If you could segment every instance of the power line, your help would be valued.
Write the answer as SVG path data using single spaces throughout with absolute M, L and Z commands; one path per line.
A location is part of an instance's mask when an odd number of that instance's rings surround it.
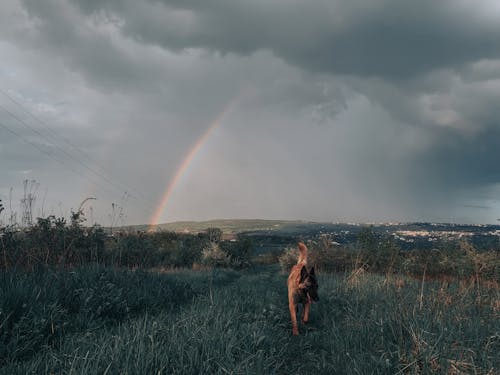
M 2 109 L 12 117 L 24 126 L 32 131 L 41 137 L 50 144 L 54 144 L 54 148 L 55 148 L 75 162 L 79 164 L 89 171 L 103 180 L 116 189 L 121 192 L 129 190 L 126 187 L 119 185 L 100 172 L 89 166 L 84 162 L 78 158 L 71 154 L 58 144 L 57 140 L 51 139 L 43 134 L 38 130 L 31 126 L 22 119 L 15 114 L 10 111 L 0 104 L 0 108 Z M 153 210 L 154 210 L 154 206 L 150 206 L 149 202 L 144 202 Z M 139 199 L 139 198 L 131 194 L 128 194 L 135 199 Z
M 100 187 L 108 190 L 110 189 L 102 185 L 97 181 L 89 178 L 89 177 L 83 175 L 59 158 L 49 152 L 45 150 L 37 144 L 27 139 L 17 132 L 13 130 L 1 122 L 0 121 L 0 126 L 9 132 L 22 140 L 26 143 L 30 145 L 51 159 L 65 166 L 71 171 L 78 176 L 88 180 Z
M 52 140 L 55 140 L 57 137 L 61 139 L 68 145 L 86 158 L 103 171 L 109 175 L 113 175 L 100 165 L 91 157 L 79 147 L 66 138 L 58 134 L 52 129 L 50 127 L 46 122 L 35 115 L 29 110 L 25 106 L 2 89 L 0 87 L 0 92 L 12 102 L 18 106 L 23 112 L 27 114 L 36 121 L 44 127 L 52 136 Z M 126 186 L 128 191 L 133 191 L 142 197 L 140 198 L 144 200 L 147 198 L 139 190 L 134 188 L 129 185 L 123 183 L 123 181 L 119 181 L 121 185 Z M 132 195 L 131 195 L 132 198 L 138 199 Z M 151 207 L 154 209 L 154 206 Z
M 86 177 L 81 174 L 76 170 L 59 158 L 48 152 L 35 143 L 28 140 L 20 134 L 6 126 L 5 124 L 1 123 L 0 124 L 1 128 L 2 127 L 22 140 L 26 143 L 34 147 L 41 152 L 53 160 L 61 164 L 66 167 L 70 170 L 77 175 L 81 177 L 86 178 Z M 98 183 L 97 181 L 93 180 L 90 182 L 94 183 L 102 188 L 103 186 Z M 108 189 L 110 188 L 105 188 Z
M 123 191 L 122 187 L 117 185 L 106 177 L 85 164 L 85 163 L 75 157 L 69 153 L 61 147 L 55 143 L 54 147 L 61 152 L 74 161 L 75 161 L 81 165 L 85 168 L 98 176 L 103 179 L 114 187 L 122 191 Z M 11 112 L 0 104 L 0 108 L 6 112 L 13 118 L 26 127 L 34 132 L 41 137 L 50 144 L 54 142 L 36 129 L 32 127 L 23 120 Z
M 11 129 L 4 124 L 0 122 L 0 126 L 5 129 L 12 134 L 21 139 L 26 143 L 34 147 L 41 152 L 50 158 L 68 167 L 75 173 L 79 175 L 80 175 L 78 172 L 69 166 L 63 161 L 60 159 L 55 157 L 49 152 L 48 152 L 35 143 L 28 140 L 24 137 L 15 131 Z
M 87 158 L 91 158 L 87 154 L 82 151 L 78 146 L 74 145 L 71 141 L 55 132 L 46 122 L 36 116 L 21 103 L 15 99 L 10 95 L 6 92 L 0 88 L 0 92 L 12 102 L 18 106 L 25 113 L 44 126 L 44 128 L 52 134 L 52 136 L 61 138 L 64 142 L 68 144 Z

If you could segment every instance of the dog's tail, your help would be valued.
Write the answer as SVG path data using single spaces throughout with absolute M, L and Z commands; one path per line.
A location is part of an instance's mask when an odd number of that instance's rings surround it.
M 305 265 L 307 264 L 307 260 L 308 250 L 306 246 L 303 242 L 299 242 L 298 245 L 299 251 L 299 255 L 298 259 L 297 264 L 301 264 Z

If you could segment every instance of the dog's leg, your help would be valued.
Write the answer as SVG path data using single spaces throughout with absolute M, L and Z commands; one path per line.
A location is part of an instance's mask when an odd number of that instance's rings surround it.
M 296 314 L 296 305 L 294 304 L 292 300 L 290 300 L 289 303 L 289 307 L 292 323 L 292 331 L 293 335 L 297 336 L 299 334 L 298 327 L 297 319 Z
M 310 304 L 309 302 L 304 305 L 303 316 L 302 322 L 305 323 L 307 323 L 309 320 L 309 315 L 311 303 Z

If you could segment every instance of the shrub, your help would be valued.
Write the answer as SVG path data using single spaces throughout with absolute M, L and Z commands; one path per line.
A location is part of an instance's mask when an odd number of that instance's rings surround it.
M 242 236 L 238 236 L 238 240 L 234 242 L 227 241 L 219 243 L 219 245 L 224 252 L 227 253 L 230 259 L 231 267 L 238 268 L 244 268 L 249 266 L 253 248 L 251 240 L 249 238 Z
M 360 232 L 358 236 L 358 248 L 360 252 L 360 258 L 365 265 L 371 272 L 380 273 L 391 273 L 395 271 L 399 268 L 402 259 L 400 255 L 401 250 L 395 241 L 393 236 L 385 234 L 381 235 L 374 232 L 372 227 L 365 227 Z
M 491 251 L 486 251 L 480 252 L 471 244 L 467 240 L 462 240 L 458 242 L 443 242 L 433 249 L 427 250 L 413 250 L 406 255 L 401 268 L 403 272 L 416 276 L 422 275 L 423 273 L 432 278 L 437 278 L 445 276 L 450 276 L 464 278 L 473 278 L 478 281 L 481 279 L 496 280 L 500 280 L 500 259 L 497 252 Z
M 328 238 L 322 238 L 318 243 L 313 242 L 308 244 L 308 267 L 313 267 L 317 270 L 325 272 L 343 272 L 351 270 L 357 262 L 356 259 L 357 253 L 335 244 Z M 282 271 L 286 273 L 297 263 L 299 252 L 297 248 L 292 247 L 285 249 L 278 259 Z
M 0 227 L 0 268 L 20 268 L 32 269 L 42 266 L 75 267 L 92 263 L 134 268 L 169 267 L 189 267 L 201 261 L 202 251 L 210 243 L 209 238 L 213 238 L 223 244 L 221 240 L 222 230 L 213 227 L 207 233 L 193 234 L 183 234 L 172 232 L 162 232 L 152 233 L 138 232 L 134 233 L 116 232 L 112 235 L 106 234 L 103 228 L 95 226 L 89 228 L 82 225 L 84 218 L 81 212 L 72 214 L 68 224 L 65 219 L 52 216 L 37 219 L 36 223 L 29 228 L 21 229 L 16 226 Z M 251 247 L 244 241 L 223 249 L 229 256 L 232 266 L 242 267 L 246 265 Z M 227 263 L 222 258 L 219 263 Z
M 297 264 L 297 260 L 299 256 L 299 251 L 297 248 L 293 247 L 287 247 L 283 252 L 278 259 L 281 269 L 282 272 L 286 273 L 290 272 L 290 271 L 295 264 Z
M 228 267 L 230 264 L 230 258 L 228 254 L 222 250 L 218 244 L 214 242 L 210 242 L 202 251 L 202 264 L 212 267 Z
M 345 248 L 336 244 L 329 237 L 323 237 L 316 243 L 310 244 L 310 249 L 308 263 L 310 266 L 314 266 L 316 270 L 319 270 L 325 272 L 341 272 L 350 271 L 354 266 L 357 263 L 356 258 L 359 254 L 356 252 Z
M 69 226 L 64 219 L 51 216 L 44 218 L 38 218 L 36 223 L 27 229 L 22 230 L 15 226 L 0 227 L 0 233 L 3 256 L 0 261 L 3 268 L 12 267 L 22 267 L 32 269 L 41 265 L 45 266 L 49 265 L 70 266 L 94 262 L 98 263 L 103 261 L 105 241 L 105 234 L 102 228 L 95 226 L 88 228 L 81 226 L 81 220 L 78 215 L 73 214 L 72 221 Z

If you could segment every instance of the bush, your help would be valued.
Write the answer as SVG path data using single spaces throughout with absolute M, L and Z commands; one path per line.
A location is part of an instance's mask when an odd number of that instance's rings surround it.
M 360 252 L 360 258 L 367 269 L 372 272 L 379 273 L 391 273 L 399 269 L 402 260 L 400 254 L 401 250 L 395 241 L 393 236 L 389 235 L 380 235 L 375 233 L 372 227 L 364 227 L 358 235 L 358 248 Z
M 95 226 L 89 228 L 82 225 L 84 220 L 80 213 L 72 213 L 71 222 L 67 223 L 65 219 L 52 216 L 45 218 L 38 218 L 34 225 L 25 229 L 21 229 L 16 226 L 0 227 L 0 267 L 5 269 L 18 267 L 32 269 L 42 266 L 75 267 L 91 263 L 105 264 L 121 267 L 143 268 L 158 267 L 191 267 L 195 263 L 200 261 L 202 249 L 209 243 L 207 233 L 198 235 L 169 232 L 149 233 L 142 232 L 106 234 L 103 228 Z M 234 254 L 234 259 L 239 261 L 244 252 L 238 250 Z M 219 237 L 220 231 L 213 229 L 212 237 Z
M 280 266 L 281 269 L 283 273 L 288 273 L 291 269 L 297 262 L 299 254 L 299 252 L 297 248 L 287 247 L 279 257 L 278 259 Z
M 324 272 L 343 272 L 351 270 L 356 263 L 357 253 L 340 246 L 336 245 L 328 238 L 322 238 L 318 243 L 308 243 L 308 267 L 315 267 L 316 270 Z M 282 271 L 286 273 L 297 263 L 299 252 L 297 248 L 293 247 L 294 248 L 286 248 L 278 259 Z
M 480 279 L 496 280 L 500 280 L 500 258 L 497 252 L 493 251 L 486 251 L 480 252 L 466 240 L 462 240 L 458 242 L 445 242 L 440 244 L 435 248 L 428 250 L 414 250 L 408 253 L 402 263 L 401 271 L 416 276 L 422 275 L 423 273 L 432 278 L 437 278 L 445 276 Z
M 312 243 L 310 246 L 310 250 L 308 264 L 315 267 L 316 270 L 327 272 L 341 272 L 350 271 L 359 260 L 359 253 L 351 250 L 349 250 L 344 247 L 337 245 L 328 237 L 322 237 L 318 243 Z
M 222 250 L 218 244 L 214 242 L 210 242 L 202 251 L 202 263 L 207 266 L 214 267 L 228 267 L 230 264 L 230 258 L 228 254 Z
M 238 240 L 234 242 L 227 241 L 219 243 L 219 245 L 224 252 L 227 253 L 230 259 L 231 267 L 241 269 L 250 266 L 250 258 L 252 254 L 252 250 L 253 248 L 251 240 L 249 238 L 242 236 L 238 236 Z
M 22 230 L 15 226 L 0 227 L 0 233 L 3 256 L 0 261 L 3 268 L 12 267 L 35 268 L 41 265 L 73 266 L 86 263 L 102 262 L 103 258 L 106 236 L 102 228 L 95 226 L 88 228 L 81 226 L 81 219 L 78 214 L 73 214 L 71 223 L 69 226 L 64 219 L 51 216 L 44 218 L 38 218 L 36 224 L 26 229 Z

